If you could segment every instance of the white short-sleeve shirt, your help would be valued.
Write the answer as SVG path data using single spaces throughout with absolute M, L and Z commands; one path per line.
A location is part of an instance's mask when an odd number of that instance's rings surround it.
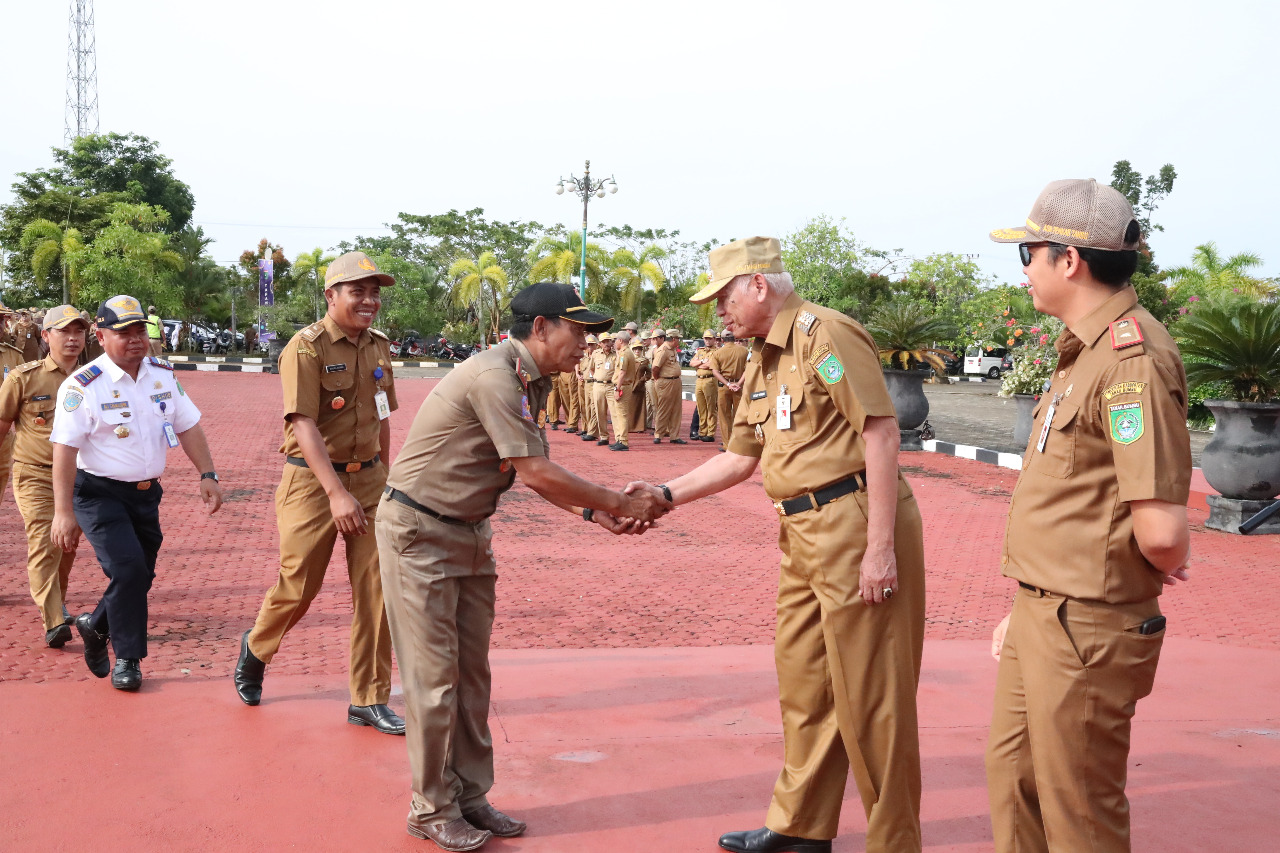
M 198 424 L 201 415 L 165 361 L 151 357 L 144 358 L 135 380 L 103 354 L 67 379 L 60 385 L 50 441 L 78 448 L 77 467 L 98 476 L 125 481 L 138 481 L 160 477 L 164 470 L 169 445 L 163 428 L 167 422 L 177 435 Z

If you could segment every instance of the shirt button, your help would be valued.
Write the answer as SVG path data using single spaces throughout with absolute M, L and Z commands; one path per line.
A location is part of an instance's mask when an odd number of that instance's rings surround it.
M 771 380 L 772 378 L 772 374 L 770 373 L 765 375 L 767 380 Z
M 1066 375 L 1066 371 L 1061 369 L 1058 373 L 1058 378 L 1064 378 Z

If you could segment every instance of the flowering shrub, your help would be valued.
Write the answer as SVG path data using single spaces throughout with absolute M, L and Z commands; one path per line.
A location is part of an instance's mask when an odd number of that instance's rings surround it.
M 1015 336 L 1009 339 L 1010 346 L 1016 346 L 1012 353 L 1014 365 L 1012 370 L 1004 375 L 999 396 L 1009 397 L 1018 394 L 1029 394 L 1038 396 L 1042 391 L 1045 382 L 1051 377 L 1059 356 L 1052 343 L 1062 331 L 1063 323 L 1053 318 L 1048 318 L 1042 324 L 1016 328 Z

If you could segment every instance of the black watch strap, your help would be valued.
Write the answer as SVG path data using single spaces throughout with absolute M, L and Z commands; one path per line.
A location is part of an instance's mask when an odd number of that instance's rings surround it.
M 674 503 L 674 502 L 670 488 L 665 483 L 659 486 L 667 501 Z
M 594 508 L 584 508 L 582 512 L 582 516 L 585 521 L 589 522 L 593 522 Z
M 214 471 L 210 471 L 201 473 L 200 478 L 202 480 L 210 479 L 216 482 L 220 482 L 217 473 Z

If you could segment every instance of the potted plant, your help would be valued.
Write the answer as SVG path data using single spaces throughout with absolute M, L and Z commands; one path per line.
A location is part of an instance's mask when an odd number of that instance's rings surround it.
M 1014 399 L 1017 410 L 1013 441 L 1016 446 L 1025 447 L 1029 441 L 1035 404 L 1052 375 L 1058 356 L 1053 343 L 1062 329 L 1062 322 L 1053 318 L 1046 318 L 1042 325 L 1022 326 L 1013 321 L 1015 325 L 1009 328 L 1011 346 L 1015 346 L 1013 353 L 1013 369 L 1003 376 L 999 396 Z
M 1204 401 L 1215 418 L 1215 435 L 1202 453 L 1202 469 L 1208 483 L 1222 495 L 1210 496 L 1211 516 L 1206 526 L 1236 532 L 1240 521 L 1266 507 L 1280 492 L 1280 303 L 1251 302 L 1231 299 L 1199 306 L 1176 326 L 1189 384 L 1194 387 L 1217 381 L 1230 388 L 1230 398 Z M 1275 524 L 1273 532 L 1280 532 L 1280 524 Z
M 929 412 L 929 402 L 923 391 L 922 382 L 936 373 L 945 377 L 946 368 L 942 356 L 946 351 L 936 346 L 934 342 L 952 339 L 959 332 L 951 323 L 932 316 L 925 306 L 905 300 L 895 300 L 874 311 L 866 327 L 877 344 L 882 361 L 887 365 L 883 371 L 899 424 L 903 450 L 922 450 L 920 426 L 925 423 Z

